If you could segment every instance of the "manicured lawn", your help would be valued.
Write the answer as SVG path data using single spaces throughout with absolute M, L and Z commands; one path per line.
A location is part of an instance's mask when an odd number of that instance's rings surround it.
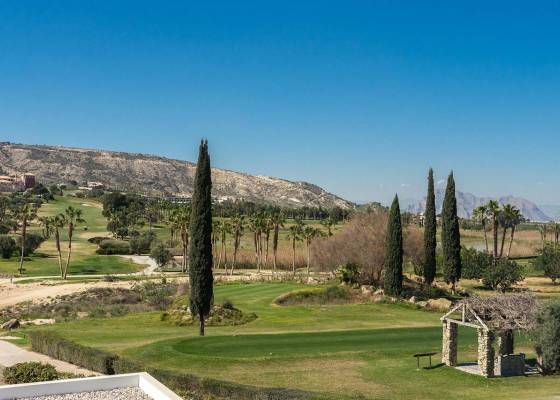
M 488 379 L 470 375 L 439 365 L 439 354 L 434 359 L 435 368 L 417 370 L 413 353 L 431 351 L 440 352 L 441 338 L 440 313 L 421 311 L 406 305 L 378 304 L 279 307 L 272 304 L 273 298 L 303 285 L 283 283 L 223 284 L 216 287 L 216 303 L 227 299 L 246 312 L 256 312 L 258 319 L 244 326 L 208 327 L 206 337 L 198 338 L 196 327 L 175 327 L 161 321 L 159 313 L 134 314 L 119 318 L 86 320 L 48 327 L 80 343 L 116 352 L 156 367 L 175 369 L 204 376 L 253 385 L 296 388 L 327 394 L 334 398 L 417 399 L 452 398 L 479 399 L 508 399 L 551 398 L 560 391 L 560 380 L 556 378 L 526 377 Z M 476 361 L 476 342 L 474 329 L 460 329 L 460 361 Z M 517 339 L 518 348 L 531 354 L 531 347 L 524 337 Z
M 69 275 L 98 274 L 115 274 L 136 272 L 142 270 L 145 266 L 137 264 L 129 260 L 116 256 L 102 256 L 94 253 L 98 246 L 86 240 L 95 236 L 108 236 L 106 229 L 106 220 L 102 214 L 102 204 L 95 200 L 81 199 L 69 196 L 62 197 L 56 196 L 56 200 L 43 204 L 39 210 L 39 216 L 51 216 L 63 212 L 69 206 L 80 209 L 86 222 L 77 226 L 74 233 L 72 249 L 72 260 L 70 266 Z M 59 275 L 58 257 L 54 239 L 49 237 L 40 247 L 35 254 L 24 261 L 24 276 L 40 276 Z M 13 257 L 8 260 L 0 259 L 0 275 L 18 275 L 19 257 Z M 66 262 L 67 248 L 67 234 L 65 229 L 61 234 L 61 242 L 63 261 Z M 41 232 L 42 228 L 34 221 L 29 228 L 30 232 L 36 231 Z

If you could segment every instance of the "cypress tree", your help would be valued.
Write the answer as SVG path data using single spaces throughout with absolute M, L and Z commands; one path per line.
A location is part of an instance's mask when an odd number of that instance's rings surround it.
M 434 184 L 433 171 L 430 167 L 428 178 L 428 188 L 424 218 L 424 266 L 423 270 L 424 282 L 429 285 L 431 285 L 435 277 L 436 271 L 436 247 L 437 243 L 436 234 L 437 229 Z
M 455 292 L 455 287 L 461 276 L 460 236 L 459 227 L 459 223 L 457 215 L 457 207 L 455 191 L 455 183 L 452 171 L 448 178 L 447 186 L 442 211 L 442 243 L 444 263 L 444 277 L 446 282 L 452 285 L 452 291 Z
M 403 259 L 403 241 L 400 209 L 398 198 L 396 194 L 390 209 L 387 230 L 386 245 L 385 262 L 384 291 L 386 295 L 395 296 L 400 296 L 402 292 L 402 285 L 403 277 L 402 273 Z
M 207 140 L 202 140 L 199 149 L 199 156 L 194 181 L 194 189 L 191 204 L 190 234 L 191 244 L 189 255 L 190 307 L 191 313 L 198 316 L 200 321 L 200 336 L 204 336 L 204 319 L 210 312 L 213 299 L 213 278 L 212 267 L 213 263 L 212 246 L 212 224 L 211 171 Z

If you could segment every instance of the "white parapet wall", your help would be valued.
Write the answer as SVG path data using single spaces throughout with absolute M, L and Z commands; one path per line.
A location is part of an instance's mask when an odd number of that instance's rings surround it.
M 0 386 L 0 400 L 13 400 L 31 397 L 59 395 L 74 393 L 80 393 L 137 387 L 154 400 L 181 400 L 181 398 L 146 372 L 139 373 L 72 379 L 24 384 Z

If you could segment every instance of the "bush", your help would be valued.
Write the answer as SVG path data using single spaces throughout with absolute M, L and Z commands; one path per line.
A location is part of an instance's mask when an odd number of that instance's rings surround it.
M 552 303 L 545 308 L 537 320 L 537 327 L 534 332 L 535 349 L 537 354 L 537 363 L 544 374 L 560 373 L 560 303 Z
M 492 265 L 492 255 L 479 251 L 474 248 L 461 247 L 461 260 L 462 266 L 461 277 L 465 279 L 481 279 L 485 273 Z
M 9 259 L 12 255 L 14 251 L 16 248 L 16 243 L 12 237 L 5 235 L 0 235 L 0 251 L 1 257 L 5 259 Z
M 99 247 L 96 251 L 97 254 L 108 255 L 126 255 L 130 254 L 130 246 L 128 242 L 124 241 L 109 239 L 105 239 L 99 243 Z
M 496 265 L 488 268 L 484 273 L 482 282 L 485 287 L 489 289 L 497 290 L 499 289 L 502 293 L 508 290 L 515 284 L 524 279 L 522 272 L 522 268 L 518 263 L 508 260 L 502 259 L 497 261 Z
M 160 284 L 152 282 L 145 282 L 145 283 L 134 289 L 138 290 L 149 305 L 158 309 L 162 311 L 168 308 L 173 302 L 173 297 L 175 294 L 177 289 L 175 285 L 169 284 Z
M 158 243 L 151 249 L 150 256 L 157 264 L 160 268 L 168 264 L 172 260 L 173 256 L 171 252 L 162 244 Z
M 348 264 L 339 266 L 336 271 L 336 275 L 340 282 L 350 285 L 356 284 L 359 282 L 359 278 L 360 274 L 358 265 L 352 263 Z
M 323 288 L 317 288 L 298 290 L 287 293 L 278 297 L 275 301 L 276 304 L 284 306 L 306 304 L 328 304 L 346 302 L 350 296 L 347 289 L 339 286 L 330 286 Z
M 130 242 L 130 247 L 131 253 L 138 254 L 138 255 L 142 254 L 149 253 L 153 243 L 156 238 L 156 233 L 149 231 L 142 234 L 133 236 Z
M 106 237 L 95 236 L 97 237 L 92 237 L 87 240 L 90 244 L 91 243 L 98 245 L 103 241 L 106 240 L 110 240 Z
M 61 360 L 104 374 L 114 374 L 113 363 L 116 358 L 114 354 L 108 353 L 100 350 L 85 346 L 76 343 L 62 338 L 56 334 L 45 330 L 29 331 L 28 336 L 30 341 L 32 350 L 52 357 Z
M 38 249 L 40 245 L 44 242 L 45 238 L 41 235 L 34 233 L 27 233 L 26 235 L 24 247 L 24 256 L 28 256 Z M 20 250 L 21 248 L 21 236 L 19 236 L 17 245 Z
M 560 246 L 556 244 L 546 244 L 543 248 L 538 251 L 538 256 L 533 262 L 533 266 L 537 269 L 542 270 L 545 276 L 546 276 L 552 280 L 553 284 L 556 284 L 558 279 L 560 279 Z
M 55 367 L 49 364 L 44 364 L 37 362 L 27 362 L 23 363 L 19 363 L 5 369 L 3 373 L 4 379 L 7 384 L 15 384 L 39 382 L 55 380 L 59 379 L 59 375 L 56 370 Z

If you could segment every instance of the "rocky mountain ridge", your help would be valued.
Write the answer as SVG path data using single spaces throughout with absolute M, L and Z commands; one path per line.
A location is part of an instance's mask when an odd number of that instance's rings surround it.
M 29 145 L 4 142 L 0 144 L 0 167 L 3 174 L 20 174 L 25 172 L 34 173 L 39 181 L 51 184 L 74 180 L 80 183 L 92 181 L 100 182 L 111 188 L 153 195 L 161 194 L 191 196 L 196 165 L 192 162 L 173 159 L 152 155 L 101 150 L 39 145 Z M 305 182 L 295 182 L 269 176 L 253 175 L 217 168 L 212 168 L 213 195 L 220 199 L 237 199 L 293 207 L 311 206 L 328 208 L 339 207 L 346 209 L 353 208 L 354 204 L 315 185 Z

